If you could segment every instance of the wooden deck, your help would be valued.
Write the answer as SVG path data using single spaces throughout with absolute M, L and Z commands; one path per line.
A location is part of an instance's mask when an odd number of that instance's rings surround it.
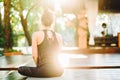
M 72 48 L 63 48 L 62 52 L 64 53 L 73 54 L 82 54 L 80 53 L 89 54 L 97 54 L 95 53 L 100 54 L 109 54 L 107 53 L 112 54 L 118 53 L 116 54 L 120 53 L 120 48 L 116 47 L 95 47 L 85 48 L 81 49 L 73 47 L 74 48 L 70 47 Z
M 40 80 L 81 80 L 106 80 L 104 79 L 111 80 L 120 80 L 120 54 L 118 53 L 110 54 L 106 53 L 86 54 L 80 53 L 82 54 L 74 54 L 77 56 L 72 57 L 72 56 L 68 58 L 70 60 L 66 63 L 69 64 L 63 68 L 65 68 L 65 72 L 64 72 L 63 76 L 54 78 L 40 78 Z M 29 78 L 25 79 L 24 77 L 26 77 L 21 75 L 17 72 L 17 68 L 22 65 L 24 65 L 35 66 L 35 65 L 32 59 L 31 55 L 20 55 L 18 56 L 4 56 L 0 57 L 0 80 L 39 80 L 39 78 Z M 66 54 L 69 55 L 73 55 L 71 54 Z M 78 57 L 79 56 L 81 57 Z

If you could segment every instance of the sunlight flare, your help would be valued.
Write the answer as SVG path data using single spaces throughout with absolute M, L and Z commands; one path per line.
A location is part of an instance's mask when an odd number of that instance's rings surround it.
M 59 60 L 61 65 L 64 67 L 70 66 L 69 65 L 69 61 L 71 58 L 75 58 L 79 59 L 83 58 L 87 58 L 87 56 L 86 55 L 78 54 L 80 55 L 74 54 L 60 54 L 58 57 Z

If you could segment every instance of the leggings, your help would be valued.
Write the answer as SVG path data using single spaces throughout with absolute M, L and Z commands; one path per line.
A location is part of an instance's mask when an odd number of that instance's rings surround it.
M 22 66 L 18 68 L 18 72 L 22 75 L 30 77 L 45 77 L 43 78 L 52 77 L 58 77 L 62 75 L 63 73 L 63 69 L 62 68 L 58 66 L 59 67 L 55 67 L 50 65 L 43 65 L 45 66 L 38 67 L 34 67 Z

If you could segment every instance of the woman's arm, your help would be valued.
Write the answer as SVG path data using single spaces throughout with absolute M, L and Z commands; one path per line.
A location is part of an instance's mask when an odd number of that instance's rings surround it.
M 37 64 L 37 60 L 38 56 L 37 51 L 37 37 L 36 33 L 33 33 L 32 38 L 32 56 L 35 63 L 36 64 Z
M 56 36 L 57 34 L 57 38 L 59 45 L 60 49 L 62 49 L 63 45 L 62 39 L 61 35 L 57 33 Z

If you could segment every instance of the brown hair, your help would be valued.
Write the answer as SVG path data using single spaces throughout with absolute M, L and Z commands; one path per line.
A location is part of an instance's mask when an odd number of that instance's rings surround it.
M 46 26 L 50 26 L 53 22 L 54 19 L 53 12 L 49 10 L 45 10 L 41 18 L 42 24 Z

